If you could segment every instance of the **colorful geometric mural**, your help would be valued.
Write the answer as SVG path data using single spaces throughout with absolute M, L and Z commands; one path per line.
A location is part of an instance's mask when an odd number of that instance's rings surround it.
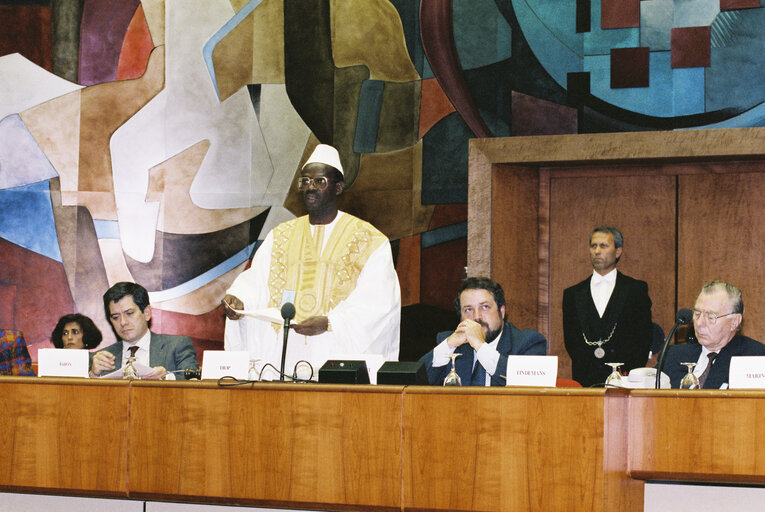
M 466 263 L 468 139 L 478 137 L 702 127 L 763 126 L 765 116 L 765 70 L 765 11 L 760 0 L 364 0 L 63 0 L 59 2 L 0 2 L 0 327 L 24 330 L 33 352 L 45 345 L 58 317 L 77 310 L 95 319 L 109 344 L 115 339 L 104 317 L 101 296 L 110 284 L 126 279 L 141 283 L 151 291 L 155 332 L 190 334 L 199 349 L 220 347 L 224 330 L 219 300 L 272 226 L 303 212 L 293 182 L 301 163 L 319 141 L 340 149 L 348 185 L 340 207 L 372 222 L 392 239 L 403 296 L 402 357 L 414 358 L 433 341 L 432 332 L 452 322 L 451 302 Z M 429 329 L 410 324 L 424 318 Z

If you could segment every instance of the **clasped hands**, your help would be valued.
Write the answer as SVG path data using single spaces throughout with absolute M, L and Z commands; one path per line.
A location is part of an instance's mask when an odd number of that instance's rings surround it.
M 449 347 L 453 349 L 468 342 L 474 350 L 478 351 L 481 346 L 485 343 L 485 336 L 482 325 L 475 321 L 470 319 L 466 319 L 461 321 L 455 330 L 446 340 Z
M 313 336 L 321 334 L 328 331 L 329 327 L 329 321 L 327 316 L 313 316 L 299 323 L 289 325 L 297 334 L 309 336 Z M 221 302 L 223 306 L 224 313 L 226 317 L 232 320 L 238 320 L 243 316 L 234 310 L 243 310 L 244 306 L 243 302 L 233 295 L 227 294 Z

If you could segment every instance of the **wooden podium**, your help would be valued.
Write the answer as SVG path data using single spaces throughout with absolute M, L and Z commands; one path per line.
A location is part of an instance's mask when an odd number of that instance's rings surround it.
M 642 511 L 644 480 L 693 481 L 765 484 L 765 447 L 758 427 L 765 416 L 765 392 L 524 388 L 463 388 L 266 384 L 222 388 L 209 382 L 139 382 L 9 377 L 0 377 L 0 400 L 4 455 L 0 460 L 0 490 L 15 492 L 311 509 L 397 511 Z

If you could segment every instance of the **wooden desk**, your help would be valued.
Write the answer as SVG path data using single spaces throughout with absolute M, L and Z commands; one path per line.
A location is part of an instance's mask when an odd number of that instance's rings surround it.
M 128 381 L 100 381 L 84 379 L 63 379 L 24 377 L 0 377 L 0 454 L 0 489 L 22 492 L 30 491 L 99 496 L 128 497 L 126 464 L 127 459 L 128 396 L 130 388 Z
M 404 392 L 404 507 L 409 510 L 573 511 L 642 510 L 642 482 L 629 482 L 626 477 L 626 392 L 599 389 L 544 389 L 462 388 L 454 390 L 409 387 Z
M 765 484 L 765 391 L 674 390 L 668 391 L 635 390 L 630 395 L 629 472 L 631 478 Z
M 131 385 L 129 432 L 130 436 L 128 466 L 131 497 L 220 502 L 280 507 L 384 510 L 400 510 L 402 386 L 364 386 L 265 384 L 220 388 L 214 383 L 152 383 L 144 381 Z
M 563 511 L 643 511 L 643 480 L 710 481 L 765 484 L 765 443 L 760 426 L 765 418 L 765 392 L 648 390 L 464 388 L 266 384 L 224 388 L 210 382 L 141 382 L 9 377 L 0 377 L 1 431 L 0 489 L 10 491 L 336 510 Z

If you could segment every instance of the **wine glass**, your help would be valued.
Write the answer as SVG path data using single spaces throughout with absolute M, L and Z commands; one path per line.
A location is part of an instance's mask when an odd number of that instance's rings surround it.
M 258 381 L 260 378 L 260 374 L 257 369 L 256 364 L 261 360 L 253 358 L 249 360 L 249 366 L 247 376 L 247 381 Z
M 605 387 L 621 387 L 621 375 L 619 371 L 619 367 L 624 363 L 618 362 L 610 362 L 604 363 L 612 368 L 612 372 L 607 378 L 605 382 Z
M 684 362 L 680 363 L 688 368 L 688 372 L 683 378 L 680 383 L 679 389 L 699 389 L 699 381 L 697 376 L 693 373 L 696 363 L 694 362 Z
M 455 367 L 455 359 L 463 354 L 457 353 L 451 353 L 446 355 L 451 359 L 451 369 L 443 382 L 443 386 L 461 386 L 461 379 L 456 372 Z
M 135 356 L 128 356 L 126 364 L 124 369 L 122 378 L 129 380 L 136 380 L 141 379 L 133 363 L 137 360 Z

